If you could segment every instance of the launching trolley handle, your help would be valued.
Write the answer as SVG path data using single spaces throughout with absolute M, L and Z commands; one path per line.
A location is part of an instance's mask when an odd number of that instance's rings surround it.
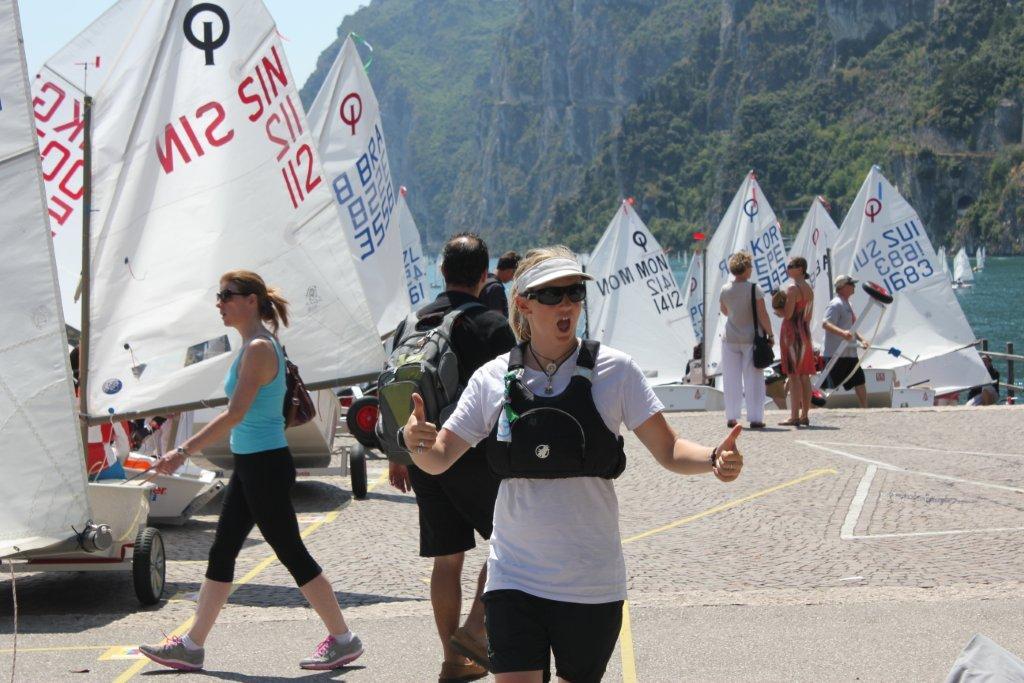
M 834 366 L 850 344 L 856 342 L 856 334 L 872 308 L 876 306 L 884 310 L 885 306 L 893 302 L 893 296 L 882 286 L 872 282 L 864 282 L 861 286 L 863 291 L 869 296 L 868 301 L 850 330 L 854 338 L 853 342 L 844 339 L 829 362 L 819 376 L 813 388 L 818 391 L 829 375 Z

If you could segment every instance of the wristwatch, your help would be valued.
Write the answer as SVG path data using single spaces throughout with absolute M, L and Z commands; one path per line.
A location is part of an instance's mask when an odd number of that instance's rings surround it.
M 717 445 L 713 447 L 710 456 L 710 463 L 713 470 L 716 466 L 718 451 L 718 447 Z
M 397 431 L 396 439 L 398 446 L 407 451 L 409 450 L 405 442 L 404 433 L 404 427 L 399 427 Z
M 179 446 L 174 449 L 176 451 L 174 452 L 179 452 L 185 456 L 187 458 L 191 457 L 191 453 L 183 446 Z

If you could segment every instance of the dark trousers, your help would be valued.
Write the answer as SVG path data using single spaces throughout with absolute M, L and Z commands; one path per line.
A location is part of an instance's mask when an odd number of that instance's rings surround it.
M 291 454 L 288 447 L 248 454 L 233 456 L 234 469 L 224 494 L 223 504 L 213 544 L 210 549 L 206 577 L 211 580 L 229 583 L 233 581 L 235 561 L 249 533 L 255 525 L 299 586 L 303 586 L 321 573 L 321 569 L 308 552 L 301 538 L 297 519 L 290 497 L 290 490 L 295 481 L 296 472 Z

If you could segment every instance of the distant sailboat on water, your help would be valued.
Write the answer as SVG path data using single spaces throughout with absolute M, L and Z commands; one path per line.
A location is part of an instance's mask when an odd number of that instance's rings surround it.
M 957 289 L 971 287 L 974 281 L 974 277 L 969 258 L 965 248 L 961 247 L 954 258 L 953 267 L 953 287 Z

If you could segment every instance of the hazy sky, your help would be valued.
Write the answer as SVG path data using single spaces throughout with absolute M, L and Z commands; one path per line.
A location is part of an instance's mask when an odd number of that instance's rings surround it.
M 283 43 L 293 73 L 300 88 L 313 70 L 319 54 L 334 38 L 343 17 L 368 4 L 370 0 L 263 0 L 275 19 L 280 33 L 287 38 Z M 60 49 L 107 9 L 114 4 L 113 0 L 18 0 L 25 43 L 29 74 L 35 75 L 48 57 Z

